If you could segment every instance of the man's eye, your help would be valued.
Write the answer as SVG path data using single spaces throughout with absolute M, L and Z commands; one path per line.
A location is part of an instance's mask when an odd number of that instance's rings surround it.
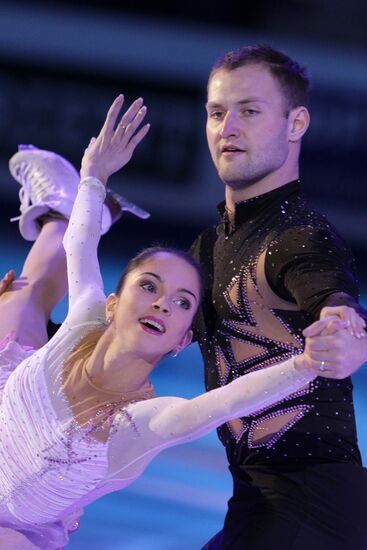
M 223 112 L 219 111 L 214 111 L 209 114 L 209 116 L 210 118 L 219 119 L 223 117 Z
M 243 112 L 247 115 L 250 116 L 254 116 L 260 113 L 259 112 L 259 111 L 255 109 L 247 109 Z
M 179 298 L 175 300 L 175 303 L 180 307 L 186 310 L 188 310 L 191 308 L 191 304 L 190 301 L 185 298 Z
M 142 281 L 139 286 L 144 290 L 148 292 L 155 292 L 156 288 L 155 284 L 153 282 L 149 281 Z

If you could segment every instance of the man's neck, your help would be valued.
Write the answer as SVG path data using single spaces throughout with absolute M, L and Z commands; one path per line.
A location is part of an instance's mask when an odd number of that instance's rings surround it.
M 283 178 L 273 178 L 271 177 L 265 178 L 256 182 L 240 188 L 234 188 L 228 185 L 225 185 L 225 200 L 227 211 L 234 212 L 236 204 L 255 197 L 260 196 L 283 186 L 294 180 L 298 179 L 299 173 L 297 170 Z

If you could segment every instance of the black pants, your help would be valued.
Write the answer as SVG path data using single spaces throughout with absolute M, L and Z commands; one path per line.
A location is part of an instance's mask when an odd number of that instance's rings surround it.
M 322 463 L 313 465 L 296 465 L 292 467 L 267 467 L 259 466 L 230 468 L 234 482 L 234 493 L 228 504 L 228 510 L 223 529 L 201 550 L 367 550 L 367 469 L 351 464 Z

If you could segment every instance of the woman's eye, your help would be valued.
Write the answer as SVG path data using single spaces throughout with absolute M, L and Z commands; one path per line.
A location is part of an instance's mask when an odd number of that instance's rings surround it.
M 139 286 L 144 290 L 148 292 L 155 292 L 156 288 L 155 284 L 153 282 L 149 281 L 142 281 Z
M 184 298 L 178 298 L 180 299 L 176 299 L 175 302 L 178 306 L 186 310 L 188 310 L 191 308 L 191 304 L 190 301 Z

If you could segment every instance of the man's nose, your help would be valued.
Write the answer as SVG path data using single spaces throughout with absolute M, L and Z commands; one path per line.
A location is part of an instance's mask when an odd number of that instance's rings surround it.
M 220 136 L 225 139 L 226 139 L 232 136 L 237 137 L 239 134 L 240 129 L 239 124 L 239 120 L 237 115 L 228 111 L 225 116 L 223 120 L 222 125 L 220 132 Z

